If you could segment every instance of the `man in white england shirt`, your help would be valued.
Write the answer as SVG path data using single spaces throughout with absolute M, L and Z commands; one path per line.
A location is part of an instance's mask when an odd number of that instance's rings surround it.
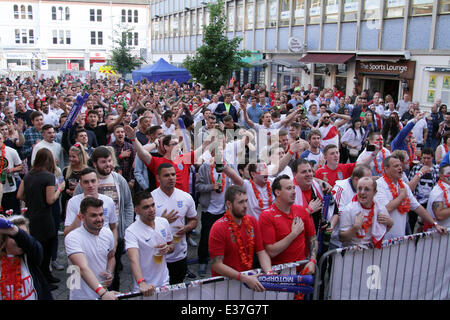
M 370 167 L 372 172 L 372 176 L 382 176 L 383 172 L 383 163 L 384 159 L 391 155 L 389 150 L 383 147 L 383 138 L 380 132 L 373 131 L 369 134 L 368 139 L 368 145 L 359 156 L 357 159 L 357 163 L 365 162 L 366 158 L 371 158 L 368 164 Z M 367 151 L 368 147 L 374 150 L 379 150 L 375 157 L 373 155 L 374 151 L 368 150 Z M 374 147 L 378 145 L 378 149 Z
M 117 240 L 118 236 L 117 229 L 117 216 L 115 212 L 115 205 L 113 200 L 108 196 L 98 193 L 99 179 L 98 174 L 95 169 L 88 167 L 81 171 L 80 178 L 80 185 L 83 190 L 83 193 L 74 196 L 68 201 L 66 211 L 66 218 L 64 223 L 65 227 L 64 232 L 64 236 L 66 236 L 75 229 L 81 227 L 81 217 L 79 214 L 80 205 L 83 199 L 89 196 L 99 199 L 103 201 L 104 223 L 104 227 L 109 227 L 113 233 L 115 241 L 115 245 L 117 245 Z
M 441 225 L 446 228 L 450 228 L 450 205 L 449 201 L 450 187 L 450 164 L 446 164 L 439 168 L 439 176 L 440 180 L 437 185 L 435 185 L 430 194 L 427 206 L 427 210 L 439 223 Z
M 386 208 L 394 221 L 394 226 L 385 234 L 385 239 L 390 239 L 396 237 L 401 237 L 405 235 L 408 212 L 411 210 L 415 212 L 421 217 L 423 221 L 428 223 L 434 226 L 439 233 L 446 233 L 446 229 L 439 225 L 425 209 L 418 202 L 412 193 L 410 187 L 405 183 L 401 179 L 403 172 L 403 164 L 399 159 L 392 156 L 390 156 L 385 159 L 383 164 L 384 168 L 384 174 L 382 178 L 377 179 L 377 192 L 375 198 L 375 202 Z
M 109 228 L 104 227 L 103 204 L 102 200 L 92 197 L 87 197 L 80 203 L 80 209 L 83 225 L 69 233 L 65 239 L 65 248 L 70 264 L 79 267 L 81 278 L 80 286 L 69 286 L 70 292 L 70 300 L 93 300 L 100 298 L 103 300 L 117 300 L 116 296 L 120 292 L 110 291 L 104 289 L 112 283 L 112 274 L 115 265 L 114 236 Z
M 173 252 L 167 255 L 166 259 L 170 278 L 170 284 L 175 284 L 183 282 L 187 271 L 187 247 L 186 234 L 196 228 L 197 224 L 197 213 L 195 207 L 195 203 L 191 195 L 179 189 L 175 188 L 176 182 L 176 177 L 175 168 L 169 163 L 161 163 L 157 169 L 157 176 L 161 185 L 151 193 L 156 205 L 156 216 L 166 218 L 170 225 L 174 240 L 175 247 Z M 187 221 L 185 224 L 185 217 Z
M 164 218 L 156 216 L 155 203 L 150 193 L 146 191 L 142 191 L 134 196 L 134 204 L 135 212 L 138 217 L 134 223 L 128 227 L 125 233 L 125 238 L 126 248 L 131 264 L 131 268 L 133 275 L 134 291 L 139 291 L 145 296 L 149 296 L 153 294 L 156 287 L 164 286 L 169 284 L 169 272 L 167 267 L 166 258 L 167 254 L 173 252 L 175 244 L 172 241 L 172 233 L 168 221 Z

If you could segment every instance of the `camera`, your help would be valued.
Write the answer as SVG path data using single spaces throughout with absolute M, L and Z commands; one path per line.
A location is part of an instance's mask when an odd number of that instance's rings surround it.
M 373 145 L 369 144 L 369 146 L 368 144 L 366 150 L 369 151 L 375 151 L 376 147 L 375 149 L 375 145 Z
M 223 164 L 216 164 L 216 167 L 215 168 L 217 173 L 222 173 L 223 169 Z

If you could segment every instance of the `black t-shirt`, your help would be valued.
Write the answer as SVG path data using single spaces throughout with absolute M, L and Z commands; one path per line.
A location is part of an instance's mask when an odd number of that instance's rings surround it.
M 46 187 L 51 186 L 55 186 L 55 178 L 54 174 L 44 171 L 35 172 L 31 171 L 23 178 L 24 184 L 25 202 L 28 209 L 25 216 L 30 220 L 30 234 L 39 241 L 45 241 L 56 236 L 56 229 L 52 213 L 51 205 L 48 205 L 46 201 Z
M 15 118 L 18 119 L 18 118 L 22 119 L 27 126 L 30 127 L 33 125 L 30 116 L 33 111 L 32 110 L 28 110 L 24 113 L 19 112 L 15 113 Z
M 93 128 L 92 129 L 89 125 L 85 125 L 85 129 L 94 132 L 99 146 L 106 146 L 107 144 L 107 138 L 108 130 L 106 125 L 97 125 L 97 127 Z

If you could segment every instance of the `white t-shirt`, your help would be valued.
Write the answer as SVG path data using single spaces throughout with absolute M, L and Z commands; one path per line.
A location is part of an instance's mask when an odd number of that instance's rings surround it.
M 156 216 L 161 216 L 165 209 L 167 214 L 173 210 L 177 213 L 178 219 L 170 224 L 172 233 L 174 234 L 179 230 L 175 227 L 185 225 L 185 218 L 193 218 L 197 216 L 197 213 L 195 207 L 195 203 L 191 195 L 181 190 L 176 188 L 170 197 L 165 194 L 160 187 L 151 192 L 153 198 L 155 202 L 156 210 Z M 175 243 L 175 247 L 174 251 L 166 256 L 166 259 L 169 263 L 178 261 L 184 259 L 187 255 L 187 244 L 186 237 L 184 234 L 179 242 Z
M 445 203 L 444 194 L 442 190 L 439 185 L 436 184 L 430 193 L 427 205 L 427 210 L 433 218 L 437 219 L 436 218 L 432 208 L 434 202 L 442 202 L 444 208 L 448 208 L 447 207 Z M 439 221 L 439 225 L 449 228 L 450 226 L 450 217 L 449 217 L 444 220 Z M 449 195 L 450 187 L 450 186 L 444 182 L 442 182 L 446 189 L 447 194 L 447 198 L 450 199 L 450 193 Z
M 373 160 L 368 164 L 371 169 L 372 173 L 372 176 L 381 176 L 383 172 L 383 164 L 382 166 L 383 160 L 383 154 L 381 150 L 377 154 L 376 158 L 377 166 L 378 169 L 381 173 L 376 172 L 375 163 Z M 361 153 L 357 159 L 357 163 L 362 162 L 368 158 L 368 157 L 372 157 L 372 151 L 367 151 L 366 149 Z M 384 158 L 386 158 L 390 155 L 390 151 L 387 149 L 383 147 L 383 149 L 385 152 Z
M 102 200 L 103 202 L 104 223 L 104 227 L 109 227 L 109 225 L 118 222 L 117 216 L 115 213 L 115 206 L 114 202 L 111 198 L 107 196 L 102 194 L 98 194 L 98 199 Z M 66 217 L 64 225 L 68 226 L 72 225 L 73 221 L 76 219 L 80 209 L 80 205 L 82 201 L 85 197 L 84 193 L 73 196 L 68 202 L 66 210 Z
M 120 193 L 114 179 L 112 174 L 111 174 L 105 179 L 100 179 L 100 184 L 98 188 L 98 193 L 101 194 L 105 195 L 111 198 L 114 202 L 116 210 L 116 215 L 118 220 L 119 218 L 119 207 Z
M 250 181 L 244 178 L 244 184 L 243 186 L 246 190 L 248 198 L 248 209 L 247 213 L 257 219 L 258 221 L 260 213 L 268 208 L 272 204 L 269 204 L 269 199 L 268 192 L 266 186 L 261 187 L 256 184 L 255 185 L 259 193 L 260 198 L 262 199 L 263 205 L 262 210 L 259 206 L 259 204 L 254 192 L 252 185 Z M 276 200 L 272 194 L 272 201 Z
M 366 221 L 371 209 L 366 209 L 362 207 L 358 201 L 353 201 L 344 207 L 340 216 L 340 231 L 346 231 L 350 229 L 354 224 L 356 216 L 362 212 L 364 213 L 364 218 L 363 223 Z M 367 233 L 361 228 L 352 238 L 350 242 L 346 243 L 343 243 L 344 246 L 348 246 L 365 243 L 370 243 L 372 236 L 372 228 L 370 228 Z M 385 207 L 375 202 L 373 219 L 372 222 L 377 221 L 377 217 L 379 213 L 389 214 L 388 213 Z M 363 238 L 359 238 L 355 235 L 363 236 Z
M 405 231 L 406 225 L 408 218 L 408 213 L 400 214 L 398 210 L 394 208 L 394 210 L 390 212 L 390 217 L 394 220 L 394 224 L 390 230 L 385 234 L 385 239 L 390 239 L 396 237 L 401 237 L 405 235 Z M 374 198 L 375 202 L 384 207 L 391 201 L 393 200 L 393 196 L 384 178 L 378 178 L 377 181 L 377 192 Z M 410 187 L 403 181 L 405 187 L 407 191 L 407 195 L 410 200 L 411 205 L 410 210 L 413 211 L 419 207 L 420 205 L 412 193 Z M 399 188 L 398 183 L 394 183 L 396 188 L 398 193 Z
M 341 143 L 344 142 L 352 146 L 356 146 L 356 149 L 360 150 L 362 145 L 364 134 L 364 129 L 360 130 L 354 130 L 350 128 L 345 131 L 345 132 L 341 139 Z M 347 148 L 349 148 L 348 145 Z
M 417 122 L 412 129 L 413 135 L 416 138 L 417 144 L 423 144 L 424 142 L 424 129 L 427 129 L 427 123 L 425 119 L 422 119 L 418 121 Z M 408 122 L 408 123 L 413 121 L 415 119 L 413 119 Z
M 20 295 L 23 300 L 37 300 L 37 294 L 35 290 L 33 280 L 32 278 L 28 267 L 24 261 L 24 258 L 21 258 L 21 276 L 22 288 L 21 293 Z M 7 291 L 9 295 L 12 291 L 12 288 L 8 288 Z M 0 291 L 0 301 L 4 299 Z M 13 258 L 13 256 L 7 254 L 7 258 Z M 8 296 L 9 299 L 12 299 L 14 297 Z M 1 272 L 1 265 L 0 267 L 0 274 Z
M 288 175 L 290 179 L 293 179 L 294 176 L 291 168 L 290 168 L 288 164 L 281 172 L 275 175 L 269 175 L 268 180 L 270 181 L 271 185 L 275 179 L 279 176 L 284 175 Z M 266 167 L 268 167 L 268 171 L 270 172 L 274 169 L 275 165 L 271 164 L 270 164 Z
M 74 254 L 79 253 L 83 253 L 88 263 L 89 268 L 94 274 L 99 282 L 105 281 L 99 274 L 106 271 L 109 252 L 114 250 L 114 239 L 112 231 L 108 228 L 103 227 L 97 236 L 87 231 L 83 223 L 82 227 L 76 229 L 68 234 L 64 239 L 67 256 L 69 257 Z M 80 288 L 71 288 L 70 293 L 70 300 L 94 300 L 98 298 L 98 296 L 95 291 L 91 289 L 85 281 L 81 278 Z M 72 264 L 69 258 L 69 264 Z
M 132 223 L 125 231 L 125 247 L 127 250 L 131 248 L 137 248 L 139 251 L 139 262 L 143 277 L 146 283 L 157 287 L 164 286 L 169 284 L 169 274 L 165 256 L 162 257 L 162 263 L 155 263 L 153 256 L 157 251 L 154 247 L 162 243 L 167 243 L 173 240 L 170 226 L 168 222 L 165 218 L 155 217 L 155 229 L 145 224 L 139 219 Z M 134 291 L 139 291 L 139 286 L 133 276 Z
M 49 110 L 48 114 L 44 113 L 46 112 L 41 112 L 43 116 L 44 125 L 45 125 L 49 124 L 55 126 L 53 127 L 58 127 L 59 123 L 59 117 L 53 112 Z
M 176 129 L 174 124 L 171 124 L 170 127 L 167 127 L 165 123 L 162 123 L 161 127 L 163 131 L 164 135 L 171 135 L 175 132 L 175 128 Z
M 12 148 L 5 145 L 5 162 L 2 167 L 7 168 L 11 170 L 11 169 L 18 165 L 22 164 L 22 162 L 16 150 Z M 13 185 L 10 185 L 8 180 L 7 178 L 4 185 L 3 183 L 3 193 L 8 193 L 16 191 L 17 187 L 16 182 L 14 175 L 14 174 L 9 173 L 8 175 L 13 177 L 12 178 Z
M 228 186 L 226 182 L 225 183 L 224 188 L 222 192 L 220 193 L 211 190 L 210 201 L 209 205 L 206 211 L 212 214 L 222 214 L 226 211 L 224 211 L 225 196 L 225 192 Z M 213 172 L 214 178 L 217 183 L 219 176 L 217 172 L 215 168 L 214 168 Z M 222 179 L 222 173 L 220 173 L 220 179 Z
M 64 164 L 62 148 L 60 143 L 54 142 L 50 143 L 44 140 L 42 140 L 34 146 L 32 151 L 32 155 L 31 159 L 33 164 L 37 153 L 40 149 L 46 148 L 50 150 L 59 167 L 63 166 Z

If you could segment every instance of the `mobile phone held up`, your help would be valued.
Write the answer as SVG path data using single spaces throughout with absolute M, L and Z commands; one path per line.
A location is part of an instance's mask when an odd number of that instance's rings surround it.
M 366 149 L 367 151 L 371 151 L 371 152 L 375 151 L 376 147 L 375 149 L 375 145 L 368 144 Z

